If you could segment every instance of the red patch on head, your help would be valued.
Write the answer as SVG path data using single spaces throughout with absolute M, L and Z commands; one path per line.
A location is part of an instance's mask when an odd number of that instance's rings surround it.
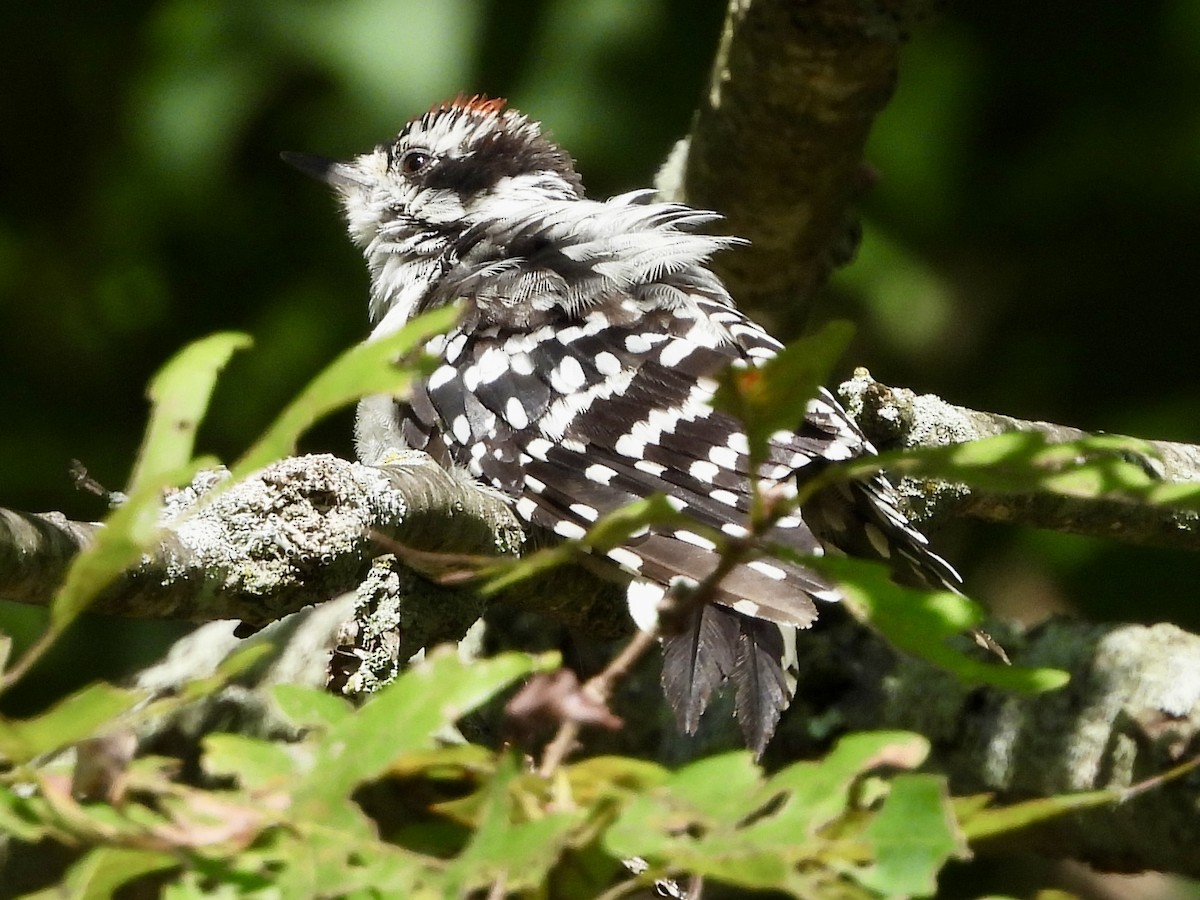
M 507 101 L 503 98 L 489 98 L 485 95 L 477 94 L 469 97 L 461 93 L 451 100 L 434 107 L 431 111 L 456 109 L 462 111 L 490 115 L 499 115 L 505 108 Z

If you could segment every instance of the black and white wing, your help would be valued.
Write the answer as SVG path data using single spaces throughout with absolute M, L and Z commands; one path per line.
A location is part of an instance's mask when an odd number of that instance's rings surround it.
M 628 207 L 626 228 L 591 235 L 585 201 L 567 208 L 572 217 L 515 222 L 502 252 L 467 242 L 458 277 L 443 278 L 444 299 L 465 298 L 469 305 L 462 324 L 433 347 L 442 362 L 400 411 L 404 443 L 464 469 L 510 496 L 521 518 L 565 538 L 579 538 L 601 516 L 640 498 L 661 492 L 683 516 L 731 537 L 746 534 L 753 476 L 794 490 L 796 477 L 814 461 L 843 459 L 870 451 L 860 433 L 828 394 L 811 402 L 807 420 L 793 433 L 775 434 L 763 469 L 750 473 L 746 438 L 739 421 L 711 407 L 718 373 L 732 363 L 753 364 L 777 353 L 778 343 L 733 307 L 719 282 L 698 262 L 725 242 L 676 230 L 707 218 L 678 206 Z M 663 684 L 682 727 L 692 733 L 714 690 L 729 678 L 735 683 L 737 716 L 750 746 L 761 753 L 788 701 L 780 629 L 807 628 L 817 616 L 814 599 L 837 600 L 835 588 L 811 569 L 773 559 L 755 559 L 737 567 L 719 586 L 716 605 L 699 610 L 683 633 L 665 637 Z M 651 527 L 607 555 L 632 578 L 630 599 L 652 607 L 675 580 L 700 581 L 717 566 L 716 546 L 698 530 L 665 525 Z M 800 515 L 780 519 L 770 539 L 805 554 L 822 554 L 823 546 Z M 840 529 L 852 516 L 832 522 Z

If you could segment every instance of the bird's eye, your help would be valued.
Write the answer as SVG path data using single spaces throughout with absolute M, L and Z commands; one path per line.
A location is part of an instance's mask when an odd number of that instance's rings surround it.
M 426 168 L 433 158 L 431 154 L 426 151 L 417 149 L 405 151 L 399 161 L 399 169 L 402 174 L 411 176 L 417 174 Z

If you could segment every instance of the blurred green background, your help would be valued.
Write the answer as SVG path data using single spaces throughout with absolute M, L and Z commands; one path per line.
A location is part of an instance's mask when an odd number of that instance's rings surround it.
M 156 368 L 185 342 L 217 330 L 247 330 L 256 344 L 228 369 L 200 437 L 200 449 L 232 459 L 298 386 L 365 331 L 366 273 L 326 192 L 278 162 L 282 148 L 342 156 L 368 148 L 433 103 L 461 91 L 504 96 L 545 124 L 574 154 L 594 196 L 646 185 L 673 141 L 683 134 L 705 81 L 723 18 L 723 0 L 440 0 L 177 0 L 81 4 L 52 0 L 0 8 L 0 313 L 0 505 L 94 519 L 104 514 L 99 500 L 71 489 L 67 461 L 80 458 L 101 483 L 122 486 L 145 420 L 144 384 Z M 1200 367 L 1197 363 L 1200 209 L 1200 4 L 1149 1 L 1137 4 L 959 4 L 921 30 L 906 53 L 898 95 L 876 129 L 868 157 L 882 177 L 865 207 L 866 236 L 858 262 L 837 277 L 818 307 L 818 318 L 851 317 L 861 332 L 844 368 L 865 364 L 880 380 L 936 393 L 963 405 L 1148 437 L 1200 442 Z M 955 525 L 938 536 L 939 547 L 961 564 L 976 597 L 1027 616 L 1072 609 L 1095 618 L 1178 621 L 1198 628 L 1196 558 L 1017 529 Z M 100 672 L 110 677 L 156 655 L 182 626 L 89 620 L 8 704 L 25 708 Z M 309 435 L 304 449 L 351 454 L 348 413 Z M 26 640 L 39 628 L 39 613 L 0 603 L 0 627 Z

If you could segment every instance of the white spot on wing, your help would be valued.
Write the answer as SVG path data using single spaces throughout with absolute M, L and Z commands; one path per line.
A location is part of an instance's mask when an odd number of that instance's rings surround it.
M 497 347 L 490 347 L 481 356 L 478 363 L 480 382 L 487 384 L 492 382 L 504 375 L 509 369 L 509 356 Z
M 755 560 L 748 563 L 748 567 L 776 581 L 784 581 L 787 576 L 785 570 L 778 566 L 762 560 Z
M 594 363 L 597 369 L 602 375 L 611 376 L 618 374 L 621 370 L 621 365 L 619 359 L 613 354 L 606 351 L 602 351 L 595 356 Z
M 724 469 L 732 471 L 736 470 L 738 459 L 738 453 L 727 447 L 715 446 L 709 450 L 709 460 Z
M 648 353 L 651 349 L 651 345 L 644 335 L 637 334 L 631 334 L 626 337 L 625 342 L 625 347 L 628 352 L 638 354 Z
M 674 532 L 674 537 L 681 541 L 706 550 L 713 551 L 717 549 L 715 544 L 709 539 L 686 530 L 678 530 Z
M 608 485 L 617 474 L 615 470 L 607 466 L 600 464 L 591 464 L 585 471 L 585 476 L 588 480 L 602 484 Z
M 467 341 L 467 336 L 464 334 L 457 334 L 447 342 L 445 349 L 445 360 L 452 363 L 456 361 L 461 354 Z
M 719 472 L 718 466 L 711 462 L 706 460 L 697 460 L 690 465 L 689 472 L 690 475 L 700 481 L 711 484 Z
M 608 551 L 608 557 L 620 565 L 634 572 L 639 572 L 643 563 L 642 558 L 632 551 L 623 547 L 618 547 Z
M 617 375 L 600 381 L 581 391 L 560 397 L 554 401 L 546 412 L 538 421 L 538 425 L 543 434 L 555 440 L 560 440 L 567 429 L 576 419 L 580 412 L 587 409 L 595 402 L 620 393 L 628 387 L 635 373 L 631 370 L 624 370 Z
M 760 614 L 761 606 L 751 600 L 741 599 L 734 602 L 731 606 L 731 608 L 752 618 L 758 618 Z
M 531 457 L 542 461 L 546 461 L 548 451 L 553 447 L 550 441 L 540 438 L 532 438 L 526 445 L 526 450 Z
M 569 344 L 577 339 L 584 334 L 584 329 L 576 325 L 561 329 L 556 334 L 558 341 L 564 345 Z
M 566 520 L 559 520 L 554 525 L 553 530 L 555 534 L 568 539 L 579 539 L 585 536 L 587 530 L 576 523 Z
M 891 555 L 891 548 L 886 538 L 877 526 L 870 523 L 866 523 L 864 529 L 867 537 L 872 546 L 883 559 L 888 559 Z
M 626 434 L 617 439 L 614 445 L 616 452 L 624 456 L 635 459 L 640 461 L 645 449 L 645 443 L 637 440 L 630 434 Z
M 595 508 L 585 504 L 579 503 L 574 503 L 569 506 L 570 511 L 584 519 L 594 522 L 598 519 L 598 512 Z
M 453 380 L 457 371 L 453 366 L 443 365 L 434 371 L 429 378 L 427 384 L 428 389 L 432 391 L 444 386 Z
M 856 451 L 840 441 L 834 441 L 822 448 L 821 455 L 824 459 L 832 461 L 840 461 L 850 459 L 856 455 Z
M 462 384 L 464 389 L 469 392 L 475 392 L 479 383 L 479 371 L 477 366 L 471 365 L 464 370 L 462 377 Z
M 668 368 L 673 368 L 677 366 L 691 353 L 692 347 L 686 341 L 680 340 L 675 340 L 667 344 L 660 352 L 659 360 L 661 365 Z
M 518 398 L 514 397 L 509 397 L 505 406 L 505 412 L 507 420 L 512 427 L 519 430 L 526 428 L 529 424 L 528 417 L 526 411 Z
M 465 415 L 459 415 L 454 420 L 452 427 L 453 434 L 457 441 L 462 444 L 470 443 L 471 435 L 470 425 Z
M 658 626 L 658 606 L 664 596 L 665 590 L 661 585 L 640 578 L 631 582 L 627 590 L 627 603 L 630 614 L 638 628 L 648 632 Z
M 551 386 L 560 393 L 569 394 L 579 390 L 586 385 L 586 376 L 578 360 L 573 357 L 566 357 L 559 364 L 551 375 Z

